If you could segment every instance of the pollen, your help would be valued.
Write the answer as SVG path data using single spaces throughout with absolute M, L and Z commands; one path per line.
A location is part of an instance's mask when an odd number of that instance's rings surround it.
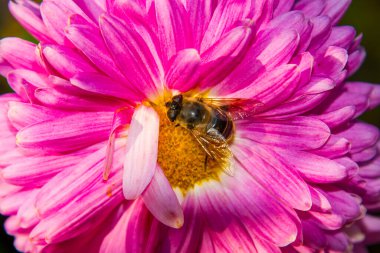
M 211 180 L 219 180 L 220 174 L 223 170 L 222 166 L 216 161 L 208 157 L 206 153 L 188 129 L 171 122 L 166 115 L 166 108 L 163 106 L 157 109 L 156 109 L 160 117 L 159 141 L 158 148 L 158 163 L 162 169 L 168 180 L 173 188 L 177 187 L 184 193 L 191 189 L 196 185 Z

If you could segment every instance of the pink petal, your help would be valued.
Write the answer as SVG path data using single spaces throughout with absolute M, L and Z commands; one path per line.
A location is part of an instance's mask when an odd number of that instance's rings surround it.
M 131 26 L 127 27 L 117 19 L 106 15 L 100 17 L 100 27 L 104 40 L 112 55 L 115 62 L 131 85 L 135 87 L 136 90 L 140 90 L 147 96 L 153 95 L 157 92 L 157 88 L 161 88 L 162 70 L 161 62 L 155 57 L 156 49 L 150 47 L 150 46 L 139 33 L 135 30 Z
M 348 55 L 347 50 L 339 47 L 331 46 L 327 48 L 325 54 L 321 58 L 316 60 L 320 63 L 316 65 L 314 71 L 316 75 L 327 76 L 332 79 L 337 83 L 341 83 L 346 76 L 345 69 L 348 59 Z
M 234 222 L 222 231 L 214 231 L 210 230 L 211 240 L 214 246 L 216 252 L 223 252 L 227 253 L 236 251 L 256 253 L 258 252 L 255 247 L 250 235 L 247 232 L 244 226 L 237 222 Z
M 165 56 L 166 61 L 170 59 L 179 51 L 192 46 L 192 35 L 190 27 L 189 18 L 184 6 L 182 5 L 181 1 L 166 0 L 163 0 L 155 2 L 155 7 L 157 23 L 157 33 L 161 46 L 161 50 Z
M 98 96 L 80 93 L 76 94 L 65 93 L 57 89 L 49 88 L 45 88 L 43 89 L 37 89 L 35 92 L 35 96 L 44 106 L 53 108 L 58 109 L 69 110 L 92 111 L 114 111 L 123 106 L 119 101 L 107 97 L 101 96 L 103 97 Z
M 234 87 L 232 86 L 224 88 L 220 93 L 225 94 L 229 97 L 242 98 L 252 98 L 260 102 L 263 106 L 262 110 L 266 110 L 284 101 L 294 92 L 298 85 L 300 74 L 298 70 L 295 65 L 283 65 L 269 72 L 266 72 L 259 76 L 257 78 L 255 81 L 242 89 L 237 90 L 236 92 L 232 92 Z M 227 94 L 228 91 L 231 91 L 232 93 Z
M 311 209 L 312 210 L 314 210 L 324 212 L 330 212 L 332 209 L 331 205 L 328 199 L 324 193 L 324 192 L 318 189 L 311 186 L 309 186 L 310 191 L 312 199 L 313 205 Z
M 143 100 L 144 98 L 140 91 L 136 91 L 131 87 L 127 84 L 123 84 L 108 77 L 97 73 L 82 72 L 75 75 L 69 81 L 75 86 L 84 90 L 98 94 L 111 96 L 121 98 L 126 100 L 132 103 Z
M 155 172 L 157 159 L 158 141 L 159 121 L 159 117 L 153 108 L 142 105 L 135 109 L 132 119 L 128 134 L 128 137 L 126 145 L 126 155 L 124 161 L 123 188 L 123 192 L 126 199 L 136 199 L 146 188 L 150 182 Z
M 220 1 L 217 6 L 213 14 L 207 29 L 205 33 L 201 44 L 201 48 L 200 52 L 202 53 L 208 49 L 212 45 L 218 41 L 223 35 L 235 26 L 238 21 L 243 20 L 251 15 L 251 10 L 253 14 L 254 13 L 252 9 L 253 2 L 246 0 L 242 0 L 240 1 Z
M 88 16 L 95 22 L 97 22 L 100 15 L 106 10 L 105 1 L 103 0 L 76 0 L 75 2 L 87 15 Z
M 294 0 L 279 0 L 274 12 L 274 16 L 277 16 L 282 14 L 283 13 L 290 11 L 294 4 Z
M 278 121 L 259 119 L 248 124 L 241 123 L 241 127 L 237 122 L 237 129 L 242 129 L 240 134 L 243 138 L 247 138 L 263 144 L 276 146 L 288 149 L 298 149 L 300 150 L 315 149 L 324 145 L 330 136 L 330 129 L 322 122 L 318 120 L 312 120 L 311 118 L 301 117 L 295 117 L 290 120 Z
M 333 208 L 332 211 L 337 214 L 343 217 L 347 222 L 351 222 L 358 218 L 362 215 L 362 211 L 360 207 L 361 198 L 359 196 L 352 194 L 345 192 L 347 191 L 340 190 L 336 189 L 338 190 L 326 191 L 326 195 Z
M 60 73 L 63 77 L 67 78 L 71 78 L 76 74 L 83 72 L 98 72 L 82 55 L 75 51 L 66 47 L 62 47 L 54 45 L 48 45 L 42 47 L 44 57 L 54 69 Z
M 166 225 L 175 228 L 179 228 L 183 226 L 184 218 L 182 208 L 169 182 L 163 172 L 161 168 L 157 165 L 154 176 L 153 176 L 152 180 L 143 193 L 142 196 L 145 205 L 148 209 L 155 217 L 157 219 Z
M 359 49 L 349 55 L 347 67 L 348 71 L 348 76 L 352 76 L 353 74 L 357 72 L 357 71 L 362 65 L 366 57 L 366 52 L 364 48 L 359 48 Z
M 248 232 L 255 237 L 265 240 L 278 246 L 285 246 L 293 242 L 297 239 L 297 232 L 299 225 L 299 220 L 295 217 L 295 213 L 290 211 L 290 209 L 278 201 L 266 190 L 261 186 L 249 175 L 242 168 L 238 168 L 233 178 L 224 183 L 228 189 L 226 189 L 225 194 L 229 199 L 229 205 L 235 214 L 242 218 L 241 222 L 246 226 Z M 255 198 L 251 199 L 254 194 Z
M 121 174 L 123 150 L 119 147 L 126 143 L 119 143 L 118 147 L 115 152 L 115 163 L 110 176 L 107 182 L 104 182 L 102 178 L 102 172 L 104 168 L 105 152 L 105 147 L 92 152 L 89 155 L 85 154 L 81 156 L 83 162 L 76 166 L 72 166 L 64 170 L 58 174 L 42 187 L 35 201 L 35 205 L 41 217 L 46 218 L 56 213 L 65 206 L 74 205 L 78 199 L 92 197 L 88 192 L 92 189 L 94 190 L 93 195 L 102 193 L 105 197 L 109 197 L 115 193 L 121 196 Z M 64 184 L 61 182 L 67 182 Z
M 327 40 L 323 43 L 319 42 L 319 45 L 316 45 L 315 50 L 314 49 L 310 49 L 310 51 L 318 57 L 319 56 L 323 56 L 326 52 L 329 47 L 333 46 L 348 49 L 354 39 L 355 39 L 356 33 L 355 29 L 351 26 L 336 26 L 332 28 L 330 35 Z
M 33 1 L 29 0 L 23 1 L 16 1 L 18 2 L 9 1 L 9 9 L 12 14 L 25 29 L 36 38 L 39 40 L 47 42 L 51 41 L 50 35 L 47 31 L 46 27 L 42 20 L 40 12 L 40 8 L 38 4 Z
M 186 6 L 188 11 L 189 19 L 192 30 L 195 48 L 200 49 L 201 41 L 211 19 L 213 12 L 213 0 L 188 0 Z
M 166 84 L 169 89 L 179 90 L 181 92 L 185 92 L 193 88 L 198 82 L 199 74 L 200 57 L 197 51 L 193 49 L 185 49 L 180 51 L 174 56 L 169 65 L 169 68 L 165 76 Z
M 319 15 L 323 10 L 326 4 L 325 1 L 321 0 L 301 0 L 297 2 L 294 7 L 295 10 L 300 10 L 308 17 L 314 17 Z
M 351 142 L 352 146 L 351 152 L 354 153 L 361 151 L 372 146 L 376 144 L 379 138 L 379 132 L 378 128 L 372 125 L 360 122 L 357 122 L 347 129 L 338 133 L 337 134 L 337 135 L 347 139 L 347 140 Z
M 296 209 L 306 211 L 310 209 L 312 203 L 309 190 L 306 183 L 303 180 L 292 167 L 288 166 L 275 152 L 272 152 L 270 148 L 267 148 L 263 145 L 253 145 L 248 142 L 244 142 L 246 143 L 233 148 L 234 154 L 243 167 L 253 178 L 259 185 L 278 198 L 282 199 L 292 207 Z
M 349 173 L 350 173 L 345 166 L 324 157 L 315 155 L 307 152 L 299 151 L 294 151 L 282 149 L 275 153 L 281 156 L 288 165 L 298 170 L 298 171 L 302 176 L 306 180 L 311 182 L 320 183 L 327 183 L 340 181 L 348 177 Z M 318 166 L 314 165 L 318 164 Z
M 196 252 L 201 242 L 204 226 L 199 216 L 199 207 L 197 204 L 196 197 L 193 192 L 188 192 L 183 204 L 184 212 L 184 225 L 179 229 L 170 229 L 168 235 L 170 242 L 170 252 Z
M 41 15 L 47 30 L 51 36 L 58 44 L 64 45 L 70 45 L 69 41 L 65 37 L 64 30 L 69 20 L 69 16 L 73 14 L 78 14 L 90 20 L 83 11 L 78 7 L 74 1 L 67 1 L 51 0 L 41 3 Z
M 233 70 L 242 59 L 250 42 L 252 31 L 250 27 L 242 26 L 238 26 L 227 33 L 213 44 L 206 51 L 201 54 L 201 81 L 200 85 L 201 89 L 206 89 L 216 85 L 226 77 L 230 73 L 225 69 Z
M 343 126 L 353 119 L 355 115 L 356 110 L 355 106 L 347 106 L 340 109 L 326 113 L 321 114 L 319 115 L 315 115 L 314 117 L 322 121 L 328 125 L 330 129 L 332 129 Z
M 37 72 L 41 72 L 43 71 L 41 67 L 37 62 L 35 53 L 36 45 L 30 42 L 17 38 L 5 38 L 0 41 L 0 56 L 13 66 L 15 68 L 20 68 L 33 70 Z
M 97 68 L 103 71 L 111 77 L 118 79 L 123 80 L 123 76 L 120 71 L 116 66 L 101 35 L 99 28 L 89 22 L 79 15 L 75 14 L 70 17 L 70 22 L 69 26 L 65 30 L 66 37 L 81 51 L 88 57 Z
M 260 74 L 264 72 L 264 70 L 269 71 L 284 64 L 288 63 L 296 50 L 299 40 L 299 36 L 295 31 L 289 30 L 275 30 L 277 29 L 264 32 L 256 38 L 255 42 L 251 47 L 251 48 L 246 54 L 243 60 L 220 84 L 221 87 L 233 87 L 234 91 L 245 87 L 254 82 Z
M 46 151 L 64 152 L 82 148 L 99 142 L 107 139 L 110 132 L 113 115 L 112 113 L 98 112 L 90 112 L 86 113 L 78 113 L 60 118 L 44 121 L 27 127 L 18 132 L 17 137 L 17 141 L 18 145 L 24 148 L 29 148 Z
M 338 22 L 344 14 L 350 5 L 351 4 L 351 0 L 327 0 L 326 2 L 326 6 L 323 12 L 323 14 L 328 16 L 332 19 L 332 23 L 334 24 L 338 23 Z
M 327 142 L 323 146 L 316 150 L 312 150 L 311 152 L 320 156 L 322 156 L 328 158 L 335 158 L 343 156 L 350 152 L 351 147 L 351 143 L 346 139 L 345 138 L 341 138 L 335 135 L 331 135 Z
M 12 125 L 19 130 L 23 128 L 43 121 L 50 120 L 54 119 L 54 118 L 66 116 L 69 113 L 61 111 L 52 109 L 38 105 L 32 105 L 28 103 L 14 102 L 9 102 L 8 118 Z

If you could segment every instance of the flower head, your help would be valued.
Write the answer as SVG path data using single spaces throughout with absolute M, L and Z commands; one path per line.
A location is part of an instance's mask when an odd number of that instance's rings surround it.
M 38 45 L 16 38 L 7 38 L 0 41 L 0 73 L 6 76 L 15 93 L 0 97 L 1 136 L 0 159 L 0 211 L 7 216 L 6 230 L 16 237 L 15 246 L 22 252 L 138 252 L 313 252 L 321 250 L 340 252 L 357 249 L 377 236 L 379 220 L 365 212 L 379 209 L 380 201 L 378 142 L 379 129 L 356 119 L 364 112 L 380 104 L 380 87 L 371 84 L 345 81 L 361 66 L 365 54 L 353 27 L 336 25 L 351 1 L 345 0 L 256 1 L 240 0 L 158 0 L 152 1 L 124 0 L 45 0 L 40 5 L 29 0 L 18 0 L 8 3 L 12 14 L 39 41 Z

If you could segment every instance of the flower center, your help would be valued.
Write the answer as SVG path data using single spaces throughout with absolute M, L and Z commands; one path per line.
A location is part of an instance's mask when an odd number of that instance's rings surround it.
M 223 172 L 223 164 L 210 158 L 192 134 L 189 129 L 170 121 L 167 116 L 167 108 L 164 106 L 158 106 L 156 110 L 160 117 L 159 141 L 158 148 L 158 164 L 160 165 L 173 188 L 178 187 L 184 193 L 185 193 L 196 185 L 209 180 L 218 180 L 221 172 Z

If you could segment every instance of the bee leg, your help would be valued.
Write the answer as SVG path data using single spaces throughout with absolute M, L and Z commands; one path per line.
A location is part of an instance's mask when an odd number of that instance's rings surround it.
M 204 167 L 205 171 L 207 170 L 208 160 L 208 155 L 206 154 L 204 163 Z

